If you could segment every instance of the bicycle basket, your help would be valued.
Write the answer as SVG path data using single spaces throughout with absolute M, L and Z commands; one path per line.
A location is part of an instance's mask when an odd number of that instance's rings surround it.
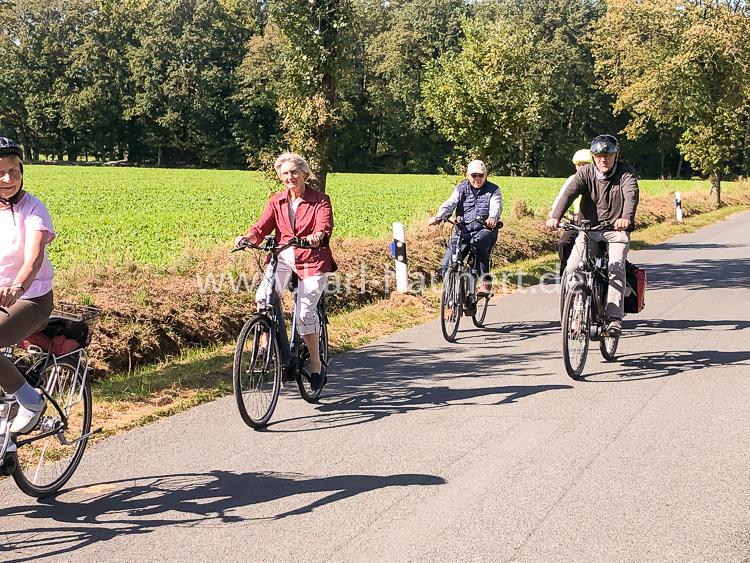
M 66 319 L 78 321 L 83 321 L 90 324 L 100 317 L 102 312 L 99 307 L 82 305 L 70 302 L 60 301 L 62 302 L 58 302 L 52 313 L 52 316 L 60 317 Z

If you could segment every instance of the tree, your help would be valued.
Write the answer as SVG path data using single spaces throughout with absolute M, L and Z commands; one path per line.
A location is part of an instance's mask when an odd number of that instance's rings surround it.
M 711 187 L 710 197 L 717 206 L 721 204 L 720 181 L 741 146 L 747 129 L 750 93 L 750 13 L 745 3 L 728 0 L 705 1 L 701 0 L 610 0 L 606 14 L 597 27 L 594 50 L 597 71 L 605 90 L 616 96 L 615 111 L 629 111 L 631 119 L 624 132 L 633 139 L 655 128 L 681 131 L 678 148 L 691 165 L 709 176 Z
M 63 153 L 76 154 L 78 142 L 73 133 L 64 123 L 62 111 L 63 104 L 70 91 L 67 71 L 71 51 L 81 42 L 77 32 L 92 18 L 94 3 L 88 0 L 16 0 L 8 13 L 12 20 L 0 30 L 0 50 L 3 54 L 3 63 L 0 67 L 0 120 L 24 145 L 27 158 L 34 159 L 39 152 L 53 153 L 61 157 Z
M 550 110 L 551 100 L 550 67 L 544 63 L 547 57 L 544 44 L 538 41 L 532 30 L 522 28 L 510 20 L 500 20 L 480 27 L 468 20 L 464 28 L 466 36 L 459 54 L 449 53 L 441 56 L 428 72 L 423 88 L 425 111 L 437 124 L 440 131 L 453 142 L 464 158 L 481 157 L 493 164 L 494 170 L 520 174 L 528 173 L 531 164 L 533 147 L 540 141 L 545 115 Z
M 353 34 L 352 0 L 268 0 L 268 20 L 275 25 L 286 43 L 282 60 L 282 86 L 277 93 L 277 108 L 287 147 L 306 155 L 316 177 L 315 186 L 325 192 L 327 174 L 330 168 L 330 151 L 333 128 L 345 117 L 347 109 L 339 100 L 340 82 L 346 79 L 346 70 L 351 66 L 353 49 L 356 39 Z
M 242 160 L 231 131 L 232 125 L 237 117 L 236 106 L 231 100 L 236 69 L 242 61 L 245 43 L 254 30 L 248 25 L 246 15 L 237 4 L 216 0 L 147 0 L 141 12 L 142 18 L 135 32 L 135 46 L 128 54 L 129 69 L 134 81 L 134 97 L 125 111 L 126 118 L 136 120 L 140 125 L 146 142 L 155 150 L 159 165 L 167 156 L 212 165 Z
M 361 35 L 366 38 L 362 55 L 366 88 L 364 94 L 373 123 L 374 134 L 374 157 L 390 169 L 426 171 L 430 172 L 445 165 L 453 148 L 438 130 L 434 121 L 426 114 L 421 93 L 427 70 L 431 63 L 443 54 L 459 52 L 463 33 L 461 25 L 468 12 L 468 4 L 463 0 L 402 0 L 374 6 L 364 3 L 358 8 L 366 13 L 359 19 L 369 26 Z

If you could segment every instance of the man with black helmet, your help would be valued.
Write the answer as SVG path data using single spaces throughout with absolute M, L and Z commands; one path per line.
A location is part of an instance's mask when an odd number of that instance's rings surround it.
M 619 335 L 622 329 L 622 319 L 624 311 L 625 266 L 629 245 L 630 233 L 634 226 L 636 209 L 639 201 L 639 189 L 636 173 L 630 165 L 619 160 L 619 144 L 613 135 L 599 135 L 593 139 L 590 150 L 593 156 L 594 165 L 581 168 L 558 200 L 546 225 L 551 229 L 555 229 L 566 210 L 575 198 L 581 195 L 581 216 L 595 226 L 602 222 L 610 222 L 616 230 L 605 232 L 595 232 L 588 234 L 592 241 L 606 241 L 609 252 L 609 283 L 606 312 L 608 320 L 607 333 L 613 336 Z M 583 249 L 583 234 L 581 233 L 569 258 L 565 272 L 567 278 L 574 273 L 580 262 Z
M 13 140 L 0 136 L 0 306 L 7 310 L 8 314 L 0 313 L 0 348 L 12 346 L 45 326 L 53 307 L 52 283 L 53 271 L 46 253 L 46 246 L 55 236 L 51 219 L 45 204 L 23 189 L 23 151 Z M 8 358 L 0 353 L 0 385 L 6 393 L 13 395 L 19 404 L 17 414 L 9 424 L 0 426 L 0 434 L 24 434 L 34 429 L 47 405 L 42 395 L 28 383 Z

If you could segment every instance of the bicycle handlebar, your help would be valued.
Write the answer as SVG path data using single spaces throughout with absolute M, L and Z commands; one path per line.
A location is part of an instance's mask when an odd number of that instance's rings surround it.
M 469 222 L 465 222 L 461 216 L 457 216 L 455 222 L 448 217 L 439 220 L 440 222 L 444 221 L 448 223 L 457 227 L 462 226 L 469 225 L 476 222 L 487 228 L 485 224 L 486 219 L 475 219 Z M 490 230 L 497 230 L 501 229 L 505 225 L 502 221 L 498 219 L 495 226 Z
M 580 226 L 574 224 L 569 222 L 565 223 L 560 223 L 558 227 L 559 230 L 575 230 L 581 232 L 589 232 L 596 231 L 605 232 L 612 231 L 616 230 L 613 224 L 609 222 L 605 221 L 593 226 L 585 223 Z
M 255 249 L 263 251 L 272 252 L 277 254 L 290 247 L 295 246 L 301 248 L 315 248 L 307 241 L 298 237 L 293 237 L 290 241 L 283 245 L 277 246 L 274 237 L 266 237 L 265 241 L 263 245 L 258 245 L 250 242 L 246 239 L 230 252 L 232 253 L 249 249 Z

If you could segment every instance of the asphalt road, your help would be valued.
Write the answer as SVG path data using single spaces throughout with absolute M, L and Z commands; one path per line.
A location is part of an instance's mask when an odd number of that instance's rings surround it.
M 322 405 L 312 407 L 290 392 L 283 394 L 269 430 L 256 433 L 242 424 L 231 396 L 92 446 L 66 490 L 53 500 L 37 501 L 24 496 L 8 480 L 0 484 L 0 561 L 147 561 L 450 560 L 594 561 L 633 560 L 750 561 L 750 212 L 723 223 L 631 255 L 633 261 L 647 266 L 650 283 L 644 312 L 627 317 L 617 362 L 605 363 L 595 347 L 590 351 L 584 382 L 568 379 L 561 360 L 557 294 L 541 286 L 492 301 L 487 329 L 477 329 L 464 320 L 457 344 L 443 342 L 437 321 L 407 330 L 335 359 Z

